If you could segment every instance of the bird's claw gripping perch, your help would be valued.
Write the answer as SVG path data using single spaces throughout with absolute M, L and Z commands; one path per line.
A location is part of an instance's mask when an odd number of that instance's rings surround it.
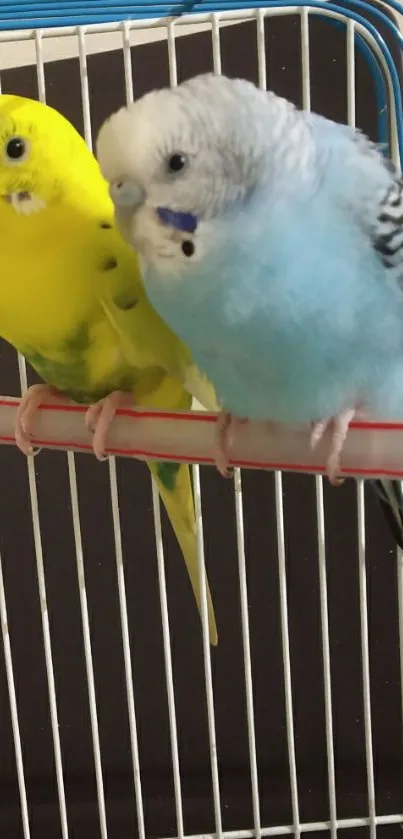
M 313 423 L 311 432 L 310 443 L 312 450 L 318 445 L 328 427 L 333 424 L 332 443 L 330 454 L 327 461 L 327 471 L 330 482 L 333 486 L 338 486 L 342 484 L 344 479 L 339 477 L 341 469 L 340 462 L 340 457 L 348 431 L 349 425 L 356 414 L 356 409 L 348 409 L 334 418 L 333 417 Z
M 93 434 L 93 451 L 98 460 L 103 461 L 109 458 L 105 453 L 107 446 L 107 435 L 111 424 L 117 410 L 132 401 L 131 395 L 121 391 L 114 391 L 89 407 L 85 416 L 85 422 L 87 427 Z
M 229 467 L 229 462 L 234 441 L 235 431 L 236 427 L 247 422 L 247 419 L 235 417 L 229 413 L 225 412 L 221 412 L 217 421 L 217 436 L 218 436 L 216 457 L 215 461 L 217 469 L 222 476 L 228 479 L 233 477 L 233 469 Z
M 50 399 L 52 402 L 61 397 L 57 389 L 45 384 L 37 384 L 28 388 L 21 399 L 17 410 L 14 433 L 16 444 L 21 451 L 26 455 L 33 455 L 38 453 L 40 449 L 34 450 L 32 444 L 32 432 L 34 417 L 40 406 L 46 399 Z
M 217 441 L 216 464 L 217 469 L 223 478 L 231 478 L 233 474 L 231 469 L 228 468 L 230 456 L 230 452 L 233 444 L 233 418 L 231 414 L 222 411 L 219 416 L 217 422 Z

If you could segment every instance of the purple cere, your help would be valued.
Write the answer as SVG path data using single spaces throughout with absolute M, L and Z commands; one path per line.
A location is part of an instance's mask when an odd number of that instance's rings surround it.
M 162 207 L 157 207 L 156 211 L 161 221 L 166 224 L 182 232 L 193 234 L 197 227 L 198 222 L 197 217 L 190 213 L 175 211 Z

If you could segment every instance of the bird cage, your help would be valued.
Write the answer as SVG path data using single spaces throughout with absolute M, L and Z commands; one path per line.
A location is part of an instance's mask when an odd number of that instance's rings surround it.
M 403 563 L 373 495 L 365 491 L 367 475 L 403 476 L 403 425 L 354 424 L 343 460 L 348 480 L 336 490 L 323 477 L 323 453 L 311 454 L 303 435 L 265 436 L 247 429 L 236 445 L 234 481 L 224 481 L 211 466 L 215 415 L 199 411 L 190 416 L 138 410 L 135 422 L 124 411 L 113 421 L 110 460 L 102 465 L 93 458 L 80 407 L 60 411 L 45 405 L 39 413 L 35 438 L 42 452 L 28 460 L 11 444 L 18 395 L 38 378 L 4 341 L 0 352 L 0 476 L 0 609 L 3 641 L 0 656 L 0 835 L 8 839 L 102 839 L 210 837 L 236 839 L 306 833 L 348 837 L 359 827 L 372 838 L 394 839 L 403 824 Z M 263 3 L 258 9 L 245 2 L 119 2 L 115 0 L 17 0 L 0 4 L 0 90 L 45 101 L 65 114 L 91 145 L 103 120 L 124 103 L 150 90 L 210 70 L 243 77 L 337 121 L 358 125 L 399 164 L 403 148 L 401 86 L 401 5 L 360 0 Z M 204 586 L 206 563 L 218 622 L 219 646 L 210 649 L 205 595 L 200 623 L 179 550 L 142 459 L 156 457 L 190 461 L 193 466 L 200 578 Z M 18 283 L 18 276 L 2 276 L 2 283 Z

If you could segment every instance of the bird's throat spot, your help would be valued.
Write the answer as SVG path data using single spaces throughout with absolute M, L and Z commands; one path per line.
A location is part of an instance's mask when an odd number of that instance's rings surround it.
M 189 258 L 193 255 L 195 251 L 195 247 L 192 241 L 188 240 L 184 240 L 181 246 L 181 247 L 183 254 Z
M 115 257 L 110 257 L 105 260 L 101 266 L 101 270 L 105 271 L 109 271 L 115 269 L 117 266 L 117 261 Z

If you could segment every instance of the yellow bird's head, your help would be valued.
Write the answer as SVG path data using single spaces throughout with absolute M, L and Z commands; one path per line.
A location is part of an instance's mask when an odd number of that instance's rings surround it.
M 11 210 L 25 216 L 35 213 L 60 201 L 79 184 L 86 184 L 88 189 L 94 189 L 93 181 L 102 184 L 99 167 L 95 159 L 81 136 L 62 114 L 50 107 L 35 100 L 5 94 L 0 96 L 0 211 L 8 205 Z

